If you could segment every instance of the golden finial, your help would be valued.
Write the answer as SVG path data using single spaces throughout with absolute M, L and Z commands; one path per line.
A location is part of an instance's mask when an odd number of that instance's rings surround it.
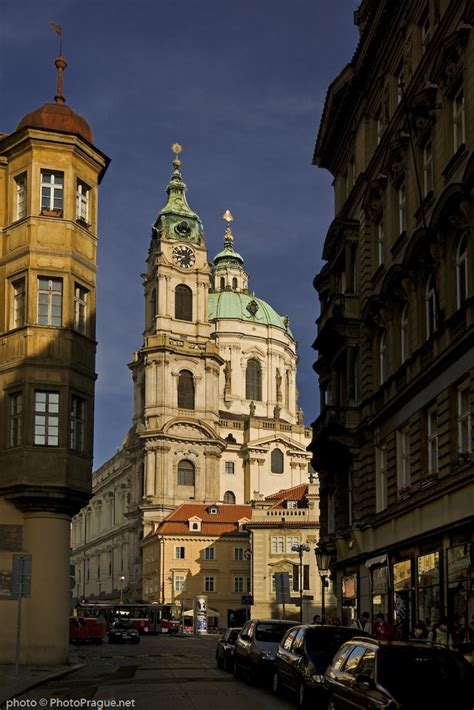
M 179 155 L 182 151 L 182 146 L 178 143 L 174 143 L 171 147 L 172 150 L 175 155 L 175 159 L 173 161 L 173 165 L 177 170 L 181 164 L 181 162 L 178 157 Z
M 230 225 L 231 224 L 229 223 L 233 221 L 233 217 L 230 211 L 230 210 L 227 209 L 223 216 L 223 218 L 227 223 L 227 227 L 225 233 L 225 242 L 228 243 L 232 243 L 233 241 L 233 237 Z

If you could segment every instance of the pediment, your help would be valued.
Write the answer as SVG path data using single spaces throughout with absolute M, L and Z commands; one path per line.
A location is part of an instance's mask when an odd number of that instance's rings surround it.
M 284 558 L 275 562 L 271 562 L 267 565 L 272 569 L 272 573 L 279 572 L 277 571 L 284 572 L 288 572 L 293 573 L 293 568 L 297 562 Z
M 268 449 L 275 445 L 280 445 L 285 447 L 289 453 L 307 453 L 305 445 L 294 441 L 280 434 L 276 434 L 249 441 L 247 444 L 247 450 L 258 449 Z
M 218 434 L 209 426 L 201 422 L 193 421 L 174 420 L 165 425 L 162 432 L 171 437 L 187 440 L 212 440 L 219 439 Z

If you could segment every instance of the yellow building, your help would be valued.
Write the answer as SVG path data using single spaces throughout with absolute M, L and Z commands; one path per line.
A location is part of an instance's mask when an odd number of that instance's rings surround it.
M 182 504 L 155 527 L 142 542 L 143 556 L 143 597 L 146 602 L 179 603 L 185 613 L 192 610 L 194 596 L 207 595 L 209 625 L 223 627 L 240 624 L 246 619 L 247 609 L 243 607 L 243 596 L 251 592 L 249 535 L 245 527 L 252 515 L 252 507 L 248 505 L 198 504 Z
M 0 133 L 0 323 L 0 473 L 0 568 L 2 583 L 0 591 L 0 664 L 14 661 L 17 603 L 9 596 L 13 553 L 32 555 L 31 597 L 23 601 L 21 663 L 63 664 L 68 656 L 68 626 L 70 587 L 69 549 L 71 516 L 87 503 L 91 493 L 92 442 L 95 370 L 95 301 L 98 186 L 110 161 L 94 146 L 91 129 L 84 120 L 64 104 L 61 75 L 67 64 L 62 56 L 55 59 L 58 75 L 56 103 L 48 103 L 24 117 L 11 134 Z
M 252 617 L 261 618 L 277 618 L 300 619 L 300 609 L 302 608 L 301 620 L 306 623 L 311 622 L 315 614 L 322 615 L 322 584 L 316 564 L 315 550 L 319 537 L 319 492 L 317 483 L 309 483 L 283 490 L 254 502 L 252 510 L 252 520 L 246 525 L 250 535 L 250 547 L 252 555 L 252 586 L 253 600 Z M 290 586 L 290 601 L 283 606 L 277 599 L 275 579 L 274 575 L 281 572 L 288 573 Z M 326 619 L 334 612 L 334 599 L 330 590 L 326 590 Z

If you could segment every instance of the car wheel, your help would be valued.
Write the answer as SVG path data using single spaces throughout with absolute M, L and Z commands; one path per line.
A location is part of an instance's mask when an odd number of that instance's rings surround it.
M 275 671 L 272 681 L 272 689 L 273 693 L 278 694 L 281 692 L 281 684 L 279 675 L 277 671 Z

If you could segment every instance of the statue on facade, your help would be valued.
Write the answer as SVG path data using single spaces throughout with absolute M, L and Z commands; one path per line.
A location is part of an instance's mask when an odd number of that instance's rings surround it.
M 253 401 L 251 401 L 249 407 L 249 415 L 250 417 L 254 417 L 255 415 L 256 407 Z
M 280 419 L 281 408 L 278 404 L 274 407 L 273 414 L 274 420 L 277 421 Z
M 275 379 L 276 381 L 276 398 L 279 403 L 282 399 L 281 387 L 282 383 L 282 377 L 279 368 L 277 368 L 276 373 Z
M 230 361 L 226 361 L 224 367 L 225 385 L 225 389 L 230 391 L 231 387 L 232 366 Z

